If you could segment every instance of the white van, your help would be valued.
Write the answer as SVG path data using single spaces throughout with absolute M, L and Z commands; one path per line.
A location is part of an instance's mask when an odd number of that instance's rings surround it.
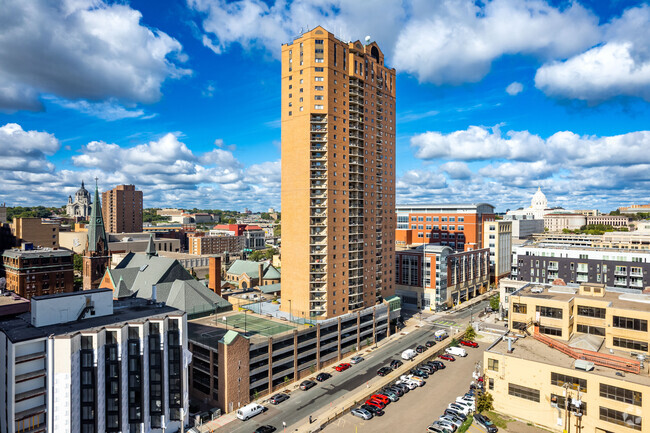
M 440 341 L 448 337 L 448 334 L 446 330 L 439 330 L 434 333 L 434 338 L 436 341 Z
M 252 403 L 243 407 L 236 412 L 236 417 L 244 421 L 263 412 L 265 408 L 257 403 Z
M 417 355 L 417 352 L 415 350 L 411 349 L 406 349 L 401 355 L 402 359 L 407 360 L 409 360 L 413 358 Z
M 465 357 L 467 356 L 467 352 L 464 348 L 456 347 L 449 347 L 444 350 L 451 355 Z

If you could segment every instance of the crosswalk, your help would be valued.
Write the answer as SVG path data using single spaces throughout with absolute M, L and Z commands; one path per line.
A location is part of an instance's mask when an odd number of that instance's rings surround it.
M 438 320 L 432 323 L 435 325 L 436 325 L 444 327 L 456 327 L 461 326 L 456 322 L 448 320 Z

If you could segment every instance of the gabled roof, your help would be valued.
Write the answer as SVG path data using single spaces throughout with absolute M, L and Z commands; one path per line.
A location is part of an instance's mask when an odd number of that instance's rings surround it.
M 281 292 L 281 283 L 273 283 L 275 284 L 265 285 L 259 286 L 260 291 L 265 294 L 274 294 L 280 292 Z
M 264 273 L 263 277 L 266 279 L 280 279 L 281 277 L 280 271 L 268 262 L 259 262 L 243 260 L 236 260 L 226 273 L 239 276 L 245 274 L 246 274 L 251 278 L 259 278 L 259 265 L 262 264 Z
M 236 338 L 241 335 L 237 332 L 232 330 L 228 330 L 221 340 L 224 344 L 228 345 L 234 342 Z
M 185 311 L 189 314 L 197 314 L 205 311 L 212 310 L 216 307 L 219 308 L 231 307 L 230 303 L 212 291 L 196 280 L 177 280 L 173 282 L 157 284 L 157 301 L 165 302 L 166 305 Z M 146 298 L 151 297 L 151 288 L 148 289 L 144 288 L 139 291 L 138 297 Z

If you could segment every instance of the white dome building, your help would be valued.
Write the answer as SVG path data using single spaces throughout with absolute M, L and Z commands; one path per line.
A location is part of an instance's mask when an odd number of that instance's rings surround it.
M 525 219 L 543 219 L 546 214 L 552 212 L 552 209 L 548 208 L 548 202 L 545 194 L 541 190 L 539 186 L 537 192 L 533 196 L 531 200 L 531 206 L 527 208 L 518 210 L 508 211 L 506 215 L 511 215 L 517 217 L 525 216 Z
M 80 217 L 86 219 L 90 216 L 91 210 L 91 197 L 89 192 L 85 188 L 84 183 L 82 180 L 81 188 L 76 192 L 74 202 L 71 196 L 69 196 L 68 203 L 66 207 L 66 213 L 71 217 Z

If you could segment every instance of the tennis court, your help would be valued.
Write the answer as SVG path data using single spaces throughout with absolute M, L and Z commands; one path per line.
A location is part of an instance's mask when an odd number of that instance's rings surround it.
M 285 324 L 279 323 L 273 321 L 248 314 L 235 314 L 237 315 L 227 316 L 227 317 L 225 322 L 228 328 L 233 327 L 252 334 L 258 334 L 267 337 L 294 329 L 296 327 Z

